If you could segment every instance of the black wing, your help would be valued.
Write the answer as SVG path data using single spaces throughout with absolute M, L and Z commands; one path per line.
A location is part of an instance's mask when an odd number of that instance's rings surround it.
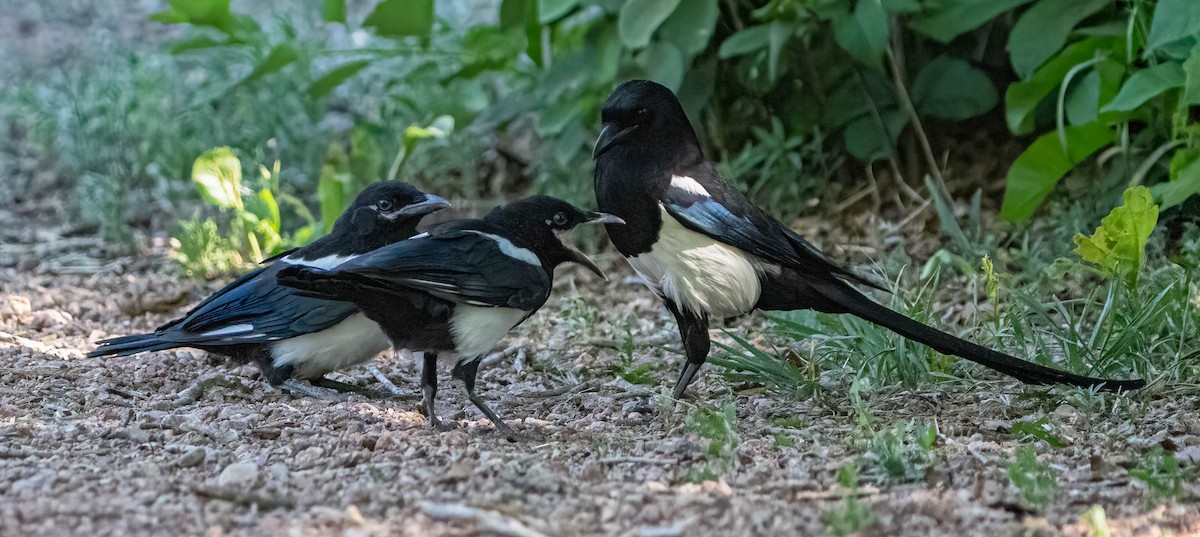
M 552 281 L 538 258 L 530 251 L 516 246 L 496 234 L 477 230 L 452 230 L 434 236 L 397 242 L 346 262 L 329 271 L 323 271 L 294 268 L 281 273 L 280 282 L 286 285 L 312 286 L 314 291 L 342 287 L 336 284 L 353 281 L 383 292 L 393 291 L 398 294 L 418 290 L 455 303 L 482 306 L 510 307 L 526 311 L 536 310 L 547 300 Z M 304 272 L 303 283 L 296 277 Z
M 686 227 L 773 263 L 794 268 L 808 274 L 829 274 L 882 290 L 887 290 L 840 267 L 802 237 L 755 206 L 739 191 L 721 178 L 712 165 L 706 164 L 695 169 L 689 177 L 702 187 L 707 194 L 674 186 L 668 186 L 663 201 L 664 210 Z
M 290 265 L 282 262 L 277 262 L 244 275 L 200 303 L 183 317 L 167 323 L 157 330 L 163 340 L 212 345 L 260 343 L 285 339 L 330 328 L 358 311 L 352 304 L 303 296 L 295 290 L 278 284 L 275 279 L 276 273 Z

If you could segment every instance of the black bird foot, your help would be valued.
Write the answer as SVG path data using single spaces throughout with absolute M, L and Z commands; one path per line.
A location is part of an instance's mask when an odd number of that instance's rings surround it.
M 698 363 L 688 361 L 678 380 L 673 391 L 673 397 L 676 399 L 682 399 L 689 385 L 692 381 L 697 373 L 703 365 L 703 362 Z

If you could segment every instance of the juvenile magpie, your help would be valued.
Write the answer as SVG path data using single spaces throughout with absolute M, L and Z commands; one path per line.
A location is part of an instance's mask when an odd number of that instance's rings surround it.
M 594 185 L 599 209 L 625 219 L 626 226 L 608 226 L 609 238 L 650 288 L 660 297 L 677 321 L 688 361 L 674 388 L 674 397 L 680 398 L 711 350 L 707 331 L 710 319 L 723 320 L 753 311 L 811 309 L 822 312 L 852 314 L 944 353 L 962 357 L 1031 384 L 1060 383 L 1086 387 L 1096 385 L 1108 390 L 1142 388 L 1144 380 L 1111 380 L 1082 376 L 1039 365 L 974 344 L 932 328 L 878 304 L 854 288 L 851 284 L 879 287 L 838 266 L 799 235 L 765 213 L 720 176 L 713 164 L 705 159 L 695 133 L 674 93 L 653 81 L 635 80 L 620 85 L 601 106 L 603 127 L 594 147 L 595 170 Z
M 349 301 L 381 326 L 395 347 L 425 353 L 421 379 L 424 408 L 431 425 L 442 428 L 435 411 L 438 352 L 452 352 L 457 357 L 451 374 L 463 382 L 469 399 L 506 437 L 512 432 L 474 391 L 479 362 L 507 331 L 529 318 L 549 297 L 554 269 L 561 263 L 575 262 L 604 278 L 604 273 L 584 254 L 570 244 L 565 236 L 580 224 L 621 224 L 620 219 L 604 213 L 586 212 L 554 197 L 534 196 L 493 209 L 481 219 L 458 220 L 439 225 L 429 233 L 386 246 L 332 268 L 291 266 L 276 276 L 281 284 L 301 289 L 304 294 L 325 299 Z
M 378 326 L 347 303 L 301 296 L 294 290 L 277 284 L 274 275 L 287 266 L 303 266 L 329 268 L 378 248 L 414 236 L 419 220 L 425 215 L 450 206 L 443 198 L 425 193 L 402 181 L 374 183 L 365 189 L 336 221 L 331 233 L 306 246 L 269 259 L 259 268 L 242 276 L 201 302 L 184 316 L 164 324 L 151 333 L 119 337 L 101 341 L 88 357 L 117 356 L 181 347 L 191 347 L 257 363 L 265 379 L 272 385 L 311 395 L 318 394 L 293 379 L 308 380 L 315 385 L 347 390 L 348 386 L 322 377 L 327 373 L 362 363 L 388 348 L 388 341 Z

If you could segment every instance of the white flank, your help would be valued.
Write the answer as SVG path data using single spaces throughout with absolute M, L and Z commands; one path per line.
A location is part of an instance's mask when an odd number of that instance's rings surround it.
M 540 258 L 530 250 L 516 246 L 512 242 L 505 238 L 492 234 L 476 231 L 472 232 L 490 239 L 497 243 L 502 253 L 508 256 L 535 266 L 542 266 Z
M 273 345 L 273 365 L 277 367 L 292 364 L 295 368 L 294 377 L 300 379 L 315 378 L 330 372 L 366 362 L 390 346 L 388 339 L 378 325 L 361 313 L 356 313 L 334 326 L 325 330 L 279 341 Z
M 245 333 L 254 331 L 254 326 L 250 324 L 237 324 L 213 330 L 200 334 L 201 336 L 208 337 L 217 337 L 235 335 L 242 335 Z
M 339 265 L 344 262 L 359 256 L 357 255 L 341 256 L 333 255 L 310 260 L 308 259 L 296 258 L 290 255 L 281 259 L 282 262 L 292 265 L 311 267 L 325 270 L 329 270 Z
M 697 313 L 707 313 L 711 318 L 719 319 L 738 316 L 750 312 L 759 299 L 761 290 L 759 277 L 763 267 L 742 250 L 685 228 L 671 214 L 661 210 L 663 223 L 658 239 L 651 251 L 627 259 L 649 287 L 663 294 L 682 307 Z
M 691 177 L 683 176 L 676 176 L 672 175 L 670 186 L 690 193 L 706 197 L 711 197 L 707 190 L 697 181 Z
M 503 307 L 479 307 L 460 304 L 455 309 L 451 322 L 451 331 L 458 355 L 464 360 L 471 360 L 490 351 L 507 332 L 524 318 L 527 313 L 518 309 Z

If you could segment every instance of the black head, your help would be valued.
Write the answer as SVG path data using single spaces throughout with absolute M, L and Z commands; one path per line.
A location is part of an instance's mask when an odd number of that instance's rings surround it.
M 618 148 L 636 152 L 641 149 L 660 151 L 667 151 L 674 147 L 700 149 L 697 137 L 679 101 L 670 89 L 655 82 L 644 80 L 633 80 L 620 85 L 606 100 L 601 111 L 603 127 L 594 147 L 593 158 L 597 159 L 607 152 Z
M 353 244 L 358 253 L 368 251 L 415 235 L 417 225 L 423 216 L 451 206 L 444 198 L 422 192 L 410 184 L 399 181 L 385 181 L 372 184 L 365 188 L 337 220 L 328 238 L 332 242 L 340 243 L 343 247 Z
M 495 208 L 486 215 L 484 220 L 497 226 L 505 231 L 506 237 L 532 250 L 541 260 L 549 273 L 562 262 L 573 262 L 581 264 L 601 277 L 607 279 L 602 270 L 587 256 L 570 244 L 570 235 L 576 226 L 590 224 L 624 224 L 620 218 L 604 213 L 584 211 L 565 201 L 550 196 L 533 196 Z

